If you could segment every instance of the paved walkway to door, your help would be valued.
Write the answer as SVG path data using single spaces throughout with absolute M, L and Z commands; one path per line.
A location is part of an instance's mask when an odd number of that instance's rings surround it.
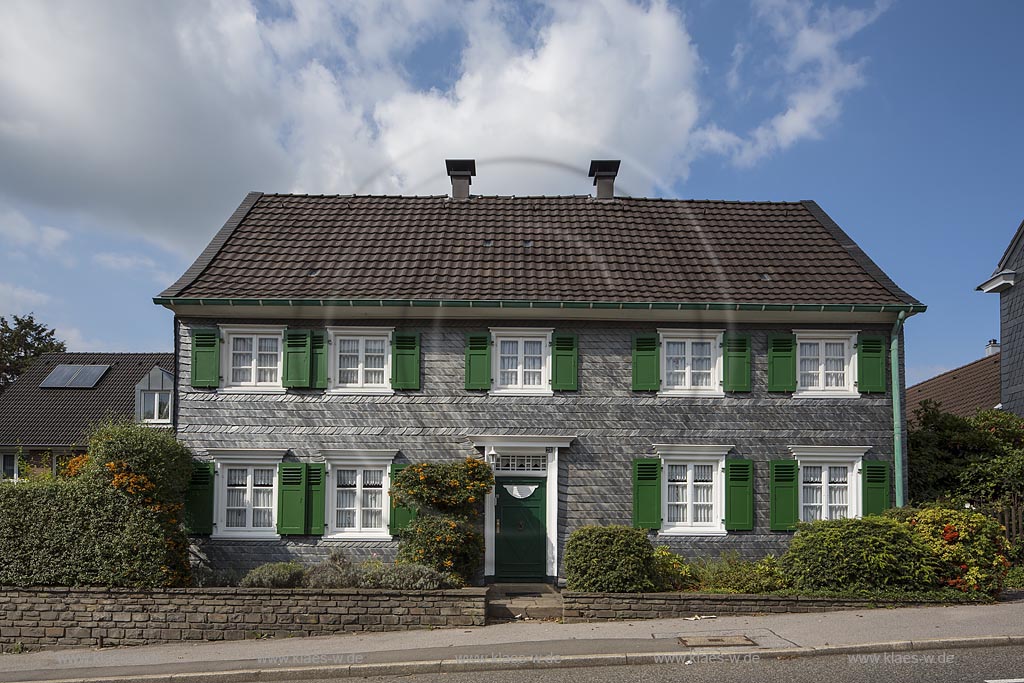
M 557 587 L 546 583 L 495 583 L 489 588 L 487 613 L 488 621 L 500 621 L 554 619 L 561 619 L 563 611 L 563 601 Z

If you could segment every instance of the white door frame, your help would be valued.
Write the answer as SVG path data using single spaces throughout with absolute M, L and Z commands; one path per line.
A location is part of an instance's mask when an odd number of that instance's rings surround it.
M 560 449 L 568 447 L 575 436 L 475 436 L 471 438 L 475 447 L 484 447 L 484 456 L 493 469 L 499 455 L 545 456 L 545 471 L 529 470 L 499 470 L 495 472 L 496 486 L 500 484 L 501 478 L 506 477 L 545 479 L 545 511 L 546 555 L 545 561 L 546 576 L 557 577 L 558 559 L 558 459 Z M 484 530 L 485 540 L 485 576 L 495 576 L 495 555 L 494 550 L 496 495 L 492 490 L 485 498 Z

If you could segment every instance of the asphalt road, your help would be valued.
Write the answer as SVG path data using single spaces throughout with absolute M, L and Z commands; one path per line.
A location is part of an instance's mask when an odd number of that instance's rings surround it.
M 749 683 L 754 680 L 769 683 L 820 683 L 825 680 L 847 683 L 980 683 L 987 681 L 1014 681 L 1024 683 L 1024 647 L 997 647 L 882 653 L 875 655 L 854 655 L 803 657 L 779 660 L 754 660 L 739 654 L 737 662 L 712 660 L 694 656 L 687 665 L 684 654 L 681 662 L 629 667 L 602 667 L 575 669 L 518 670 L 423 675 L 361 679 L 375 683 L 479 683 L 483 680 L 493 683 L 676 683 L 683 681 L 698 683 Z

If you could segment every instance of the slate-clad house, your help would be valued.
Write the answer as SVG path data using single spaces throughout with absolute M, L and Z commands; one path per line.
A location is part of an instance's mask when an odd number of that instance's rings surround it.
M 17 479 L 24 468 L 55 472 L 60 462 L 70 456 L 85 451 L 88 431 L 94 425 L 106 419 L 134 419 L 158 428 L 171 428 L 174 357 L 172 353 L 85 353 L 56 352 L 43 354 L 13 383 L 0 395 L 0 473 L 3 479 Z
M 241 569 L 290 557 L 311 560 L 341 545 L 351 557 L 391 556 L 408 511 L 392 509 L 387 492 L 395 472 L 409 463 L 483 457 L 494 467 L 499 484 L 485 502 L 486 576 L 504 580 L 557 580 L 567 534 L 585 524 L 627 524 L 649 529 L 658 541 L 689 557 L 735 550 L 749 557 L 784 550 L 796 520 L 860 515 L 885 509 L 902 490 L 903 390 L 902 321 L 926 307 L 895 285 L 814 202 L 726 202 L 614 197 L 616 162 L 593 162 L 597 196 L 514 197 L 469 195 L 472 161 L 448 161 L 453 196 L 325 196 L 249 194 L 184 277 L 154 300 L 174 311 L 177 364 L 176 424 L 179 437 L 199 455 L 189 505 L 191 530 L 213 564 Z
M 999 294 L 1000 303 L 1000 382 L 1001 408 L 1020 416 L 1024 416 L 1024 288 L 1018 287 L 1016 281 L 1024 275 L 1024 221 L 1016 231 L 990 278 L 976 288 L 980 291 Z

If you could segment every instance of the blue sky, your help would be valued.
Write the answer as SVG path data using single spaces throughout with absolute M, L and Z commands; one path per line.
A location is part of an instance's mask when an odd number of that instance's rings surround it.
M 14 1 L 0 4 L 0 314 L 34 312 L 79 350 L 169 350 L 172 318 L 150 299 L 182 273 L 248 190 L 359 193 L 446 193 L 443 158 L 469 156 L 479 159 L 474 191 L 490 194 L 585 193 L 591 189 L 584 175 L 589 158 L 622 157 L 619 186 L 634 194 L 705 198 L 818 201 L 899 284 L 930 306 L 907 324 L 908 379 L 913 382 L 979 358 L 988 339 L 998 337 L 998 297 L 973 291 L 987 278 L 1024 214 L 1022 58 L 1015 33 L 1024 20 L 1024 3 L 851 2 L 822 4 L 795 0 L 736 2 L 450 2 L 418 0 L 289 3 L 284 0 L 144 3 L 108 0 L 82 4 Z M 558 170 L 550 161 L 580 168 L 578 175 Z

